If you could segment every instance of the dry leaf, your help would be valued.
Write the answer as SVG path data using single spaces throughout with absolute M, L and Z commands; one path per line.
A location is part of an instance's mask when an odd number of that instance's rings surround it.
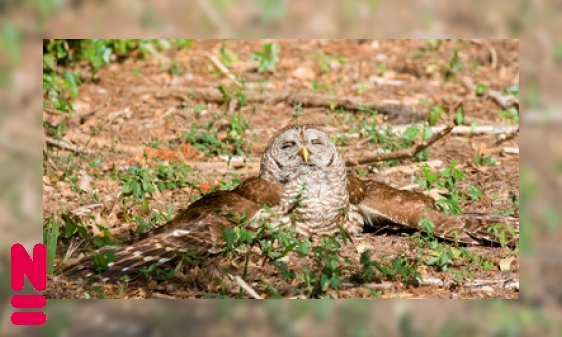
M 291 76 L 303 80 L 310 80 L 314 79 L 316 75 L 312 69 L 305 67 L 299 67 L 291 73 Z
M 78 187 L 84 191 L 87 192 L 89 192 L 91 188 L 91 178 L 85 171 L 81 171 L 80 174 L 81 174 L 79 179 L 78 182 Z
M 511 267 L 511 264 L 514 259 L 514 257 L 512 256 L 510 257 L 500 259 L 499 266 L 501 271 L 509 271 Z
M 367 241 L 362 241 L 357 244 L 356 245 L 355 247 L 358 253 L 361 254 L 366 251 L 369 250 L 373 250 L 373 246 Z

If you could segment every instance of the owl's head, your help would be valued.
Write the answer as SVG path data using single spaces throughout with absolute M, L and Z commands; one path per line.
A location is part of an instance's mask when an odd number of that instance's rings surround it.
M 262 158 L 260 170 L 260 177 L 265 180 L 274 181 L 285 183 L 295 177 L 317 169 L 323 170 L 332 166 L 344 167 L 344 162 L 342 157 L 337 150 L 335 145 L 327 134 L 321 130 L 318 126 L 310 125 L 291 125 L 277 132 L 270 141 L 266 149 Z

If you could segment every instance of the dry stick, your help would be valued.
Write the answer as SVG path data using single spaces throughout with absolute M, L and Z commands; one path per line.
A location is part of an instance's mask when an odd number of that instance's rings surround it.
M 491 68 L 496 70 L 497 66 L 498 58 L 496 50 L 488 40 L 475 39 L 471 39 L 471 43 L 472 42 L 478 45 L 483 45 L 487 48 L 491 58 Z
M 505 147 L 502 149 L 504 153 L 511 154 L 519 154 L 519 148 L 517 147 Z
M 508 109 L 514 104 L 518 103 L 516 99 L 512 95 L 504 96 L 499 92 L 491 89 L 486 91 L 486 94 L 490 97 L 504 109 Z M 463 77 L 462 80 L 463 85 L 473 92 L 476 88 L 476 86 L 471 79 L 467 77 Z
M 300 103 L 307 107 L 321 107 L 333 109 L 343 108 L 349 110 L 361 111 L 366 108 L 375 109 L 381 114 L 392 115 L 406 114 L 409 116 L 414 113 L 414 107 L 402 104 L 396 101 L 370 101 L 355 97 L 345 97 L 315 93 L 300 90 L 290 91 L 283 91 L 275 93 L 267 93 L 250 89 L 245 91 L 246 99 L 248 103 L 264 103 L 273 105 L 282 102 L 292 105 Z M 138 87 L 127 88 L 133 92 L 140 93 L 154 93 L 160 96 L 163 95 L 178 94 L 185 95 L 191 99 L 209 102 L 224 103 L 226 98 L 220 90 L 210 87 L 171 87 L 167 88 L 138 86 Z
M 519 133 L 519 125 L 509 126 L 496 126 L 492 125 L 478 126 L 474 126 L 458 125 L 460 126 L 455 126 L 451 132 L 453 134 L 498 134 L 502 133 L 507 134 Z M 403 132 L 412 125 L 401 125 L 393 127 L 393 131 L 399 132 Z M 435 133 L 441 131 L 447 127 L 441 126 L 436 126 L 427 128 L 428 129 Z
M 57 140 L 53 139 L 49 137 L 46 137 L 46 142 L 52 145 L 59 147 L 59 148 L 79 153 L 81 152 L 84 153 L 89 154 L 93 153 L 90 150 L 86 149 L 80 149 L 76 146 L 72 144 L 70 144 Z
M 496 145 L 498 145 L 504 142 L 512 139 L 517 135 L 519 134 L 519 128 L 516 128 L 518 129 L 514 131 L 509 133 L 503 134 L 499 136 L 497 142 L 496 140 Z
M 482 280 L 476 279 L 472 281 L 462 282 L 458 282 L 454 280 L 443 280 L 436 278 L 428 277 L 424 277 L 422 282 L 419 283 L 422 285 L 430 285 L 441 286 L 441 287 L 455 284 L 466 287 L 478 287 L 488 285 L 499 285 L 504 288 L 509 287 L 509 288 L 513 287 L 512 283 L 514 282 L 518 283 L 518 280 L 509 279 L 491 280 Z
M 243 88 L 243 86 L 229 70 L 215 55 L 211 54 L 208 57 L 217 68 L 227 77 L 240 88 Z
M 346 166 L 354 166 L 372 163 L 376 162 L 392 160 L 409 158 L 414 156 L 419 152 L 428 147 L 451 132 L 454 127 L 454 124 L 450 124 L 443 129 L 424 141 L 418 143 L 416 142 L 412 147 L 405 149 L 388 153 L 382 153 L 372 156 L 368 156 L 356 159 L 351 159 L 346 161 Z
M 237 276 L 234 277 L 236 282 L 240 285 L 240 287 L 244 289 L 250 295 L 255 299 L 263 299 L 259 294 L 244 281 L 241 277 L 237 275 Z

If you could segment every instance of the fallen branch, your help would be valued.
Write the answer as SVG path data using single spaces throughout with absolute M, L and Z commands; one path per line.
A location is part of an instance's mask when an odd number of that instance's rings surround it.
M 234 278 L 238 285 L 242 288 L 250 295 L 255 299 L 264 299 L 252 288 L 239 276 L 235 276 Z
M 515 133 L 516 135 L 519 131 L 519 125 L 509 126 L 496 126 L 492 125 L 480 126 L 474 126 L 458 125 L 453 128 L 451 132 L 453 134 L 510 134 Z M 392 131 L 398 131 L 403 132 L 412 125 L 401 125 L 399 126 L 394 126 Z M 435 126 L 428 128 L 434 133 L 440 132 L 447 127 L 445 126 Z
M 175 297 L 165 294 L 158 292 L 153 292 L 152 295 L 153 298 L 158 299 L 177 299 L 179 298 Z
M 518 104 L 518 102 L 513 96 L 509 95 L 506 96 L 497 91 L 490 89 L 486 90 L 486 94 L 490 97 L 504 109 L 508 109 L 515 104 Z M 473 92 L 475 91 L 476 87 L 474 83 L 471 78 L 466 77 L 462 77 L 462 82 L 466 88 Z
M 519 288 L 519 280 L 515 279 L 486 280 L 478 279 L 471 281 L 460 282 L 456 280 L 444 280 L 436 278 L 430 277 L 424 277 L 422 281 L 418 281 L 419 285 L 432 286 L 444 287 L 445 286 L 458 285 L 466 287 L 480 287 L 490 285 L 497 285 L 503 288 L 508 289 L 514 288 L 517 289 Z
M 249 89 L 244 92 L 247 103 L 264 103 L 274 105 L 278 103 L 284 102 L 289 105 L 294 105 L 300 103 L 306 107 L 321 107 L 333 109 L 337 109 L 342 108 L 347 110 L 362 111 L 368 109 L 376 110 L 381 114 L 388 115 L 389 117 L 406 116 L 409 118 L 415 117 L 422 119 L 423 113 L 416 114 L 413 106 L 404 105 L 397 101 L 370 101 L 355 97 L 344 97 L 332 95 L 321 94 L 299 90 L 270 93 Z M 136 93 L 152 93 L 160 97 L 172 94 L 178 94 L 190 99 L 208 102 L 224 103 L 229 100 L 219 89 L 208 87 L 171 87 L 167 88 L 138 86 L 129 88 L 128 89 Z
M 517 147 L 504 147 L 503 150 L 504 153 L 511 154 L 519 154 L 519 148 Z
M 496 145 L 498 145 L 504 142 L 512 139 L 517 135 L 519 134 L 519 128 L 516 128 L 518 129 L 512 132 L 503 134 L 498 136 L 498 138 L 496 141 Z
M 46 142 L 52 145 L 60 148 L 65 150 L 74 151 L 72 152 L 91 154 L 92 152 L 87 149 L 83 148 L 84 149 L 79 149 L 76 145 L 68 143 L 66 143 L 62 141 L 53 139 L 49 137 L 46 137 Z
M 392 160 L 411 158 L 421 151 L 428 147 L 451 132 L 455 126 L 452 123 L 440 131 L 435 133 L 429 138 L 418 143 L 416 141 L 413 146 L 409 148 L 387 153 L 381 153 L 376 155 L 363 157 L 358 159 L 351 159 L 346 161 L 346 166 L 354 166 L 373 163 L 376 162 Z
M 209 58 L 216 67 L 227 77 L 240 88 L 243 88 L 243 86 L 229 70 L 215 55 L 211 54 L 210 53 Z

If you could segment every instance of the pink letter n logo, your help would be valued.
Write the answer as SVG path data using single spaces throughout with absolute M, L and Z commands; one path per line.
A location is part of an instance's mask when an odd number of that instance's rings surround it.
M 35 245 L 33 249 L 33 260 L 28 254 L 24 247 L 20 244 L 14 244 L 11 248 L 11 284 L 12 290 L 19 292 L 23 290 L 25 285 L 24 278 L 26 275 L 33 288 L 37 291 L 42 291 L 46 288 L 47 282 L 47 251 L 45 245 L 41 244 Z M 16 295 L 11 298 L 11 303 L 14 308 L 23 309 L 39 309 L 45 307 L 46 303 L 46 299 L 42 294 L 24 295 Z M 47 319 L 44 312 L 31 312 L 14 312 L 11 317 L 11 320 L 14 325 L 43 325 Z

